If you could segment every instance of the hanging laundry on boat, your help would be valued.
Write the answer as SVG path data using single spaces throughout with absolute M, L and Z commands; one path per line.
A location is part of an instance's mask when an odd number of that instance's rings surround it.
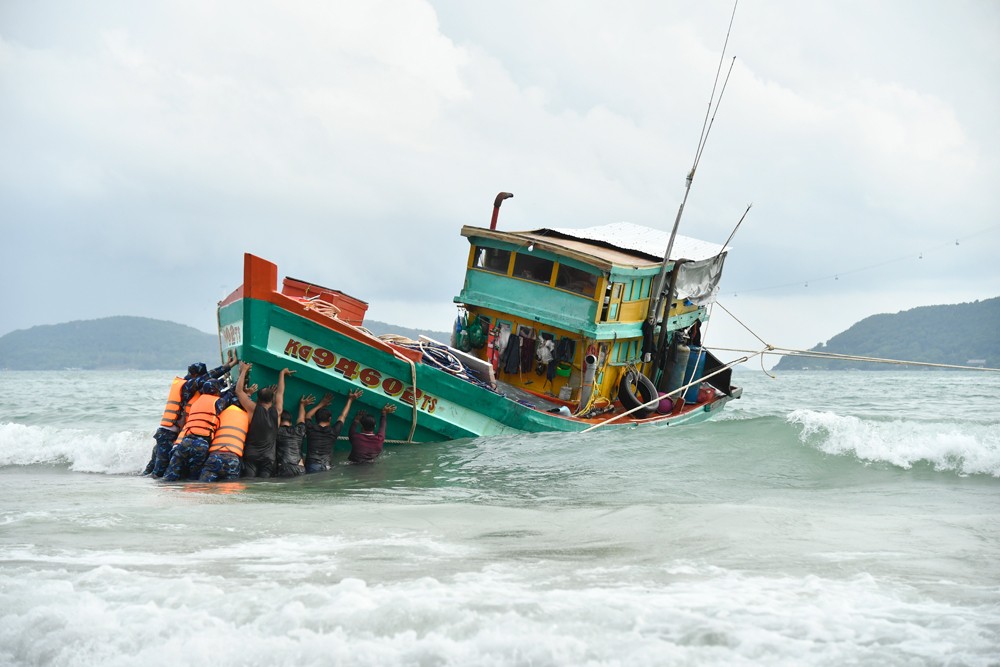
M 518 374 L 521 362 L 521 336 L 512 335 L 508 337 L 507 345 L 502 354 L 501 365 L 504 372 L 510 374 Z

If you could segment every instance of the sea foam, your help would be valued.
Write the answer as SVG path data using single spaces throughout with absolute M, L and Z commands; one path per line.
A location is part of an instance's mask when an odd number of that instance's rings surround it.
M 242 581 L 224 578 L 225 565 L 216 573 L 152 573 L 105 565 L 82 571 L 61 568 L 6 573 L 0 586 L 0 662 L 60 665 L 175 665 L 179 657 L 189 665 L 315 665 L 338 664 L 397 665 L 649 665 L 674 664 L 738 665 L 853 664 L 990 664 L 995 612 L 990 605 L 958 607 L 861 575 L 841 580 L 816 577 L 756 576 L 695 564 L 693 572 L 678 572 L 672 582 L 639 583 L 639 572 L 618 572 L 614 584 L 595 573 L 595 581 L 539 581 L 531 566 L 499 565 L 442 579 L 426 576 L 392 582 L 369 582 L 358 578 Z
M 796 410 L 788 415 L 787 421 L 802 427 L 800 437 L 802 441 L 826 453 L 836 455 L 853 455 L 862 461 L 887 463 L 907 469 L 920 462 L 930 463 L 935 469 L 953 471 L 962 474 L 985 474 L 1000 478 L 1000 428 L 995 424 L 977 424 L 965 423 L 960 427 L 952 423 L 908 420 L 876 421 L 812 410 Z
M 148 461 L 153 444 L 152 433 L 132 430 L 112 431 L 105 432 L 47 426 L 31 426 L 13 423 L 0 423 L 0 467 L 46 464 L 67 465 L 73 471 L 112 474 L 125 474 L 140 471 Z

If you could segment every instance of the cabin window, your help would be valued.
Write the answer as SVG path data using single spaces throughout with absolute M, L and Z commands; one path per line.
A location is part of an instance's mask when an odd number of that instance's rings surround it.
M 560 264 L 558 268 L 556 279 L 556 287 L 582 295 L 593 298 L 596 290 L 598 279 L 597 275 L 569 266 Z
M 624 283 L 615 282 L 607 285 L 606 288 L 600 320 L 608 322 L 618 321 L 624 288 Z
M 613 353 L 613 357 L 616 363 L 627 363 L 638 358 L 640 340 L 632 340 L 630 341 L 623 341 L 615 345 L 615 349 Z
M 538 257 L 530 254 L 519 253 L 515 256 L 513 276 L 519 278 L 547 284 L 550 283 L 554 266 L 554 262 L 550 260 Z
M 474 267 L 475 268 L 493 272 L 506 274 L 508 270 L 511 253 L 512 251 L 495 248 L 480 247 L 476 251 Z

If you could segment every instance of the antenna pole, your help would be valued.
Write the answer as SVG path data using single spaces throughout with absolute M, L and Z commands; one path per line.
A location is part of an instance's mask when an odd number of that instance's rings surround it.
M 664 286 L 668 272 L 667 267 L 685 206 L 692 186 L 693 180 L 717 111 L 726 87 L 735 60 L 734 56 L 717 101 L 715 96 L 736 10 L 738 4 L 736 0 L 731 17 L 724 45 L 707 109 L 692 168 L 687 175 L 684 195 L 678 209 L 661 266 L 654 285 L 655 300 L 648 312 L 647 318 L 651 324 L 655 322 L 668 295 L 664 291 Z M 664 310 L 662 320 L 666 319 L 669 309 Z M 715 101 L 715 113 L 711 110 Z

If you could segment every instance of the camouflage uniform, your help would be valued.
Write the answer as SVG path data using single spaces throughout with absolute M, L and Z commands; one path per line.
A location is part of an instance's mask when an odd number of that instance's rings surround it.
M 202 437 L 189 435 L 171 450 L 170 462 L 162 479 L 166 481 L 176 481 L 182 479 L 197 479 L 205 462 L 209 446 L 209 441 Z
M 151 458 L 142 475 L 151 475 L 155 478 L 162 477 L 169 463 L 171 450 L 175 442 L 178 435 L 178 431 L 172 431 L 161 426 L 154 435 L 155 444 L 151 454 Z
M 198 480 L 204 482 L 226 481 L 239 479 L 241 470 L 241 461 L 239 457 L 230 452 L 224 452 L 218 451 L 209 454 L 203 466 Z

